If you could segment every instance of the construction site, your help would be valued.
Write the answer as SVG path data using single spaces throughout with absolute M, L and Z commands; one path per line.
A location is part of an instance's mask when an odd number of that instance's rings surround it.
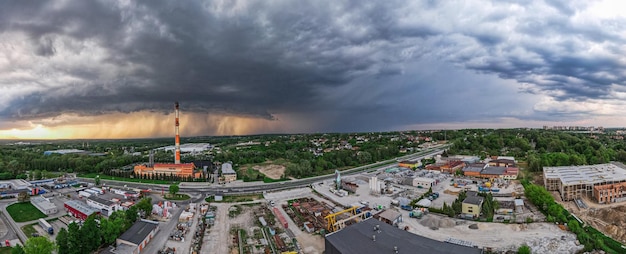
M 547 190 L 552 192 L 554 199 L 585 223 L 590 225 L 621 243 L 626 244 L 626 231 L 622 230 L 626 227 L 626 219 L 623 215 L 626 211 L 626 170 L 623 164 L 614 162 L 613 163 L 581 166 L 551 167 L 544 168 L 544 173 L 534 181 L 543 183 Z
M 552 192 L 555 197 L 555 200 L 561 204 L 570 212 L 575 215 L 581 220 L 614 239 L 626 245 L 626 231 L 623 229 L 626 228 L 626 217 L 623 216 L 626 214 L 626 202 L 609 204 L 599 204 L 586 197 L 578 198 L 572 201 L 563 201 L 558 193 Z
M 367 205 L 360 203 L 356 203 L 345 210 L 339 206 L 332 207 L 313 198 L 302 198 L 298 199 L 290 200 L 281 207 L 285 210 L 289 217 L 295 224 L 301 226 L 307 233 L 324 234 L 336 231 L 355 223 L 372 215 L 371 210 Z

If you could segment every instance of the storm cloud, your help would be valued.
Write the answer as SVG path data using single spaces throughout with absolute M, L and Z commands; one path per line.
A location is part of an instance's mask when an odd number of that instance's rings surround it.
M 554 1 L 386 1 L 3 1 L 0 5 L 0 119 L 12 121 L 35 121 L 67 114 L 89 116 L 146 111 L 169 113 L 175 100 L 188 112 L 239 116 L 274 120 L 280 115 L 310 116 L 320 131 L 383 130 L 418 124 L 493 120 L 503 118 L 542 120 L 582 119 L 591 115 L 619 113 L 626 79 L 626 17 L 618 11 L 620 2 Z

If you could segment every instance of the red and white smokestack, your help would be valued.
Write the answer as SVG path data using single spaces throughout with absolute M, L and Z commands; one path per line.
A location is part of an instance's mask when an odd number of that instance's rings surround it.
M 179 103 L 177 102 L 175 102 L 175 164 L 180 164 L 180 146 L 179 127 Z

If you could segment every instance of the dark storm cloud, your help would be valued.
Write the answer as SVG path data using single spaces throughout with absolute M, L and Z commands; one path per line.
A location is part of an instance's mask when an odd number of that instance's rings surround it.
M 382 114 L 384 121 L 369 123 L 376 128 L 411 123 L 413 117 L 425 122 L 440 122 L 489 117 L 531 117 L 529 113 L 517 114 L 514 107 L 523 108 L 525 100 L 500 107 L 518 94 L 503 94 L 501 102 L 488 101 L 477 96 L 465 97 L 466 105 L 460 109 L 443 103 L 446 94 L 438 94 L 437 86 L 448 87 L 453 98 L 461 99 L 468 89 L 483 89 L 473 76 L 462 83 L 446 74 L 424 83 L 425 78 L 410 73 L 427 73 L 409 66 L 424 59 L 454 64 L 468 70 L 526 84 L 521 91 L 529 94 L 547 96 L 559 101 L 597 99 L 612 99 L 612 86 L 626 84 L 623 61 L 626 23 L 623 18 L 573 18 L 588 6 L 584 1 L 490 1 L 472 3 L 428 1 L 133 1 L 128 3 L 108 1 L 5 1 L 0 4 L 0 45 L 28 49 L 21 54 L 25 60 L 0 76 L 1 85 L 13 88 L 9 106 L 0 107 L 0 118 L 33 119 L 68 113 L 90 115 L 147 110 L 170 113 L 173 101 L 180 101 L 184 111 L 215 112 L 273 119 L 275 113 L 312 114 L 333 124 L 361 123 Z M 407 106 L 415 97 L 434 107 L 426 109 Z M 547 109 L 534 117 L 540 118 L 551 112 Z M 20 44 L 21 35 L 27 39 L 26 46 Z M 459 73 L 461 81 L 470 74 Z M 389 102 L 388 97 L 404 99 Z M 392 117 L 394 113 L 411 117 Z M 431 96 L 419 96 L 430 90 Z M 441 71 L 451 71 L 451 64 Z
M 99 69 L 83 70 L 79 64 L 72 69 L 59 70 L 84 82 L 67 84 L 73 89 L 27 94 L 11 103 L 17 106 L 3 110 L 2 115 L 22 118 L 39 117 L 67 112 L 83 114 L 98 114 L 113 111 L 128 112 L 145 109 L 171 111 L 171 101 L 180 100 L 186 109 L 248 114 L 271 118 L 270 112 L 293 111 L 317 101 L 315 89 L 320 86 L 338 86 L 344 84 L 360 73 L 372 72 L 381 75 L 397 75 L 400 68 L 392 66 L 397 60 L 380 52 L 378 56 L 370 56 L 397 43 L 393 40 L 405 36 L 423 36 L 435 33 L 427 28 L 395 28 L 393 17 L 387 5 L 346 3 L 329 5 L 312 3 L 284 3 L 266 7 L 263 2 L 226 2 L 220 11 L 209 2 L 131 2 L 131 6 L 116 6 L 106 2 L 78 1 L 65 4 L 47 2 L 37 6 L 22 7 L 20 2 L 4 3 L 2 17 L 5 31 L 20 31 L 27 34 L 36 48 L 35 54 L 50 57 L 60 50 L 53 45 L 65 37 L 75 40 L 94 41 L 110 54 L 103 62 L 119 66 L 139 65 L 147 67 L 134 72 L 104 79 L 99 77 Z M 238 5 L 251 5 L 240 10 Z M 339 15 L 344 21 L 335 20 Z

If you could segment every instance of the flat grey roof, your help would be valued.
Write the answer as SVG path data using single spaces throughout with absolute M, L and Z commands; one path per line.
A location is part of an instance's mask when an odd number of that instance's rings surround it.
M 152 231 L 158 227 L 158 222 L 151 222 L 143 220 L 139 221 L 135 222 L 135 224 L 120 236 L 119 239 L 123 240 L 139 245 Z
M 396 219 L 401 216 L 401 213 L 395 210 L 391 209 L 387 209 L 379 214 L 378 213 L 379 217 L 386 219 L 390 221 L 394 221 Z
M 332 245 L 339 253 L 346 254 L 381 253 L 393 253 L 395 245 L 398 249 L 398 253 L 418 253 L 441 254 L 454 254 L 458 253 L 471 254 L 477 254 L 482 253 L 481 249 L 464 246 L 448 243 L 438 241 L 414 234 L 379 221 L 370 218 L 361 222 L 349 226 L 339 231 L 330 234 L 326 236 L 326 241 Z M 379 230 L 375 231 L 372 229 L 378 224 Z M 376 237 L 376 241 L 371 240 L 374 234 Z
M 420 177 L 416 177 L 412 179 L 417 180 L 421 182 L 434 183 L 435 181 L 435 179 L 434 178 Z
M 466 199 L 461 203 L 464 203 L 476 205 L 481 205 L 483 203 L 484 199 L 482 196 L 467 196 Z
M 469 166 L 464 168 L 463 167 L 462 171 L 467 172 L 481 172 L 483 169 L 483 167 Z
M 39 196 L 35 196 L 30 198 L 31 203 L 32 203 L 36 206 L 38 206 L 43 209 L 45 210 L 56 209 L 56 205 L 43 197 Z
M 506 167 L 502 167 L 490 166 L 489 167 L 485 167 L 481 173 L 482 174 L 499 175 L 501 175 L 505 173 L 506 169 Z
M 104 199 L 91 195 L 93 196 L 89 196 L 88 199 L 100 204 L 107 206 L 111 206 L 116 203 L 109 200 Z
M 612 181 L 626 181 L 626 169 L 614 164 L 610 164 L 602 164 L 578 166 L 547 167 L 544 167 L 544 177 L 547 179 L 560 179 L 563 185 L 592 184 L 602 183 Z

